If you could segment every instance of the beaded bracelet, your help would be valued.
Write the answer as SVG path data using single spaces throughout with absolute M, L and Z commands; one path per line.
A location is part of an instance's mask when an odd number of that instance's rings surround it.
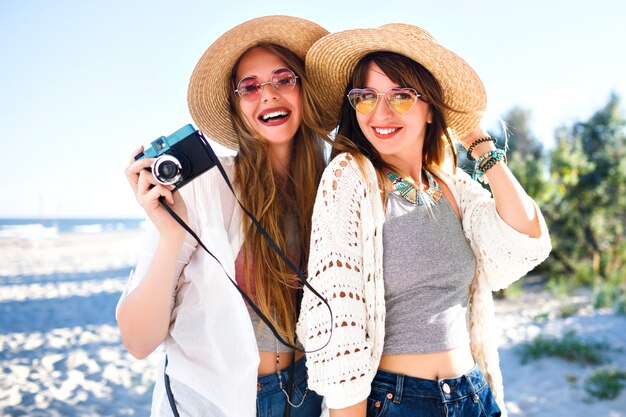
M 474 141 L 467 150 L 467 159 L 470 161 L 475 161 L 476 159 L 472 156 L 472 152 L 475 147 L 481 143 L 490 141 L 494 142 L 495 145 L 496 143 L 496 139 L 491 137 L 483 137 Z
M 486 172 L 497 163 L 501 161 L 507 162 L 506 155 L 505 151 L 498 149 L 493 150 L 489 151 L 481 156 L 476 163 L 474 169 L 473 178 L 481 180 Z

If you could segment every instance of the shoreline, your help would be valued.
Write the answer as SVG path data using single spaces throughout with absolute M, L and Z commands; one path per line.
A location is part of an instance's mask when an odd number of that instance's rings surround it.
M 15 239 L 0 239 L 0 284 L 3 277 L 27 275 L 35 275 L 103 270 L 134 265 L 145 232 L 141 229 L 120 231 L 108 231 L 97 233 L 65 233 L 53 238 L 34 241 Z

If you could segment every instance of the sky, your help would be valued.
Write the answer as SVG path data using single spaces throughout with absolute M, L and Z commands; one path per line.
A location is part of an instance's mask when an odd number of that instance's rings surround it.
M 19 217 L 46 218 L 93 218 L 144 217 L 123 174 L 134 149 L 192 122 L 186 105 L 187 84 L 193 68 L 207 47 L 227 30 L 247 20 L 264 15 L 283 14 L 310 19 L 332 32 L 361 27 L 374 27 L 393 22 L 410 23 L 427 29 L 439 42 L 463 57 L 479 74 L 488 92 L 487 127 L 515 105 L 532 111 L 532 129 L 548 148 L 552 145 L 554 128 L 585 119 L 606 103 L 612 90 L 626 100 L 626 2 L 619 0 L 528 0 L 521 2 L 489 0 L 390 1 L 350 0 L 283 1 L 149 0 L 0 0 L 0 143 L 2 150 L 3 191 L 0 195 L 0 218 Z

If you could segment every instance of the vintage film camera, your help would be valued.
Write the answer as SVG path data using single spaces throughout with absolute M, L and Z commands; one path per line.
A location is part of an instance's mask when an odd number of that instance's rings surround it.
M 153 176 L 162 185 L 173 185 L 176 189 L 181 187 L 219 163 L 214 152 L 201 133 L 190 124 L 188 124 L 167 137 L 161 136 L 152 142 L 150 148 L 135 156 L 135 160 L 146 158 L 156 158 L 153 163 L 151 169 Z

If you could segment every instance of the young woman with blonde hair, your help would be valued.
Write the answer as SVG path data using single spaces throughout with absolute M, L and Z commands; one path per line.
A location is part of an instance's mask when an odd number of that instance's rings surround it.
M 317 114 L 304 69 L 304 58 L 309 47 L 328 32 L 311 21 L 287 16 L 268 16 L 246 22 L 228 31 L 208 48 L 196 66 L 190 81 L 188 99 L 190 112 L 199 129 L 209 138 L 237 152 L 235 156 L 219 158 L 234 187 L 237 199 L 217 169 L 211 169 L 177 191 L 158 183 L 149 171 L 151 159 L 132 160 L 126 174 L 136 196 L 154 226 L 148 235 L 136 269 L 118 305 L 117 317 L 124 344 L 135 357 L 144 358 L 163 342 L 167 358 L 164 378 L 158 378 L 154 391 L 152 416 L 282 416 L 285 411 L 303 417 L 319 415 L 321 398 L 308 389 L 303 355 L 279 343 L 270 330 L 246 304 L 229 279 L 235 280 L 240 288 L 252 299 L 283 339 L 293 344 L 297 309 L 296 289 L 301 286 L 294 273 L 279 256 L 239 207 L 237 200 L 255 217 L 294 265 L 306 267 L 314 194 L 324 167 L 323 141 L 312 127 Z M 163 196 L 171 208 L 186 221 L 216 258 L 212 258 L 160 205 L 158 198 Z M 287 393 L 288 381 L 293 381 L 293 392 Z

